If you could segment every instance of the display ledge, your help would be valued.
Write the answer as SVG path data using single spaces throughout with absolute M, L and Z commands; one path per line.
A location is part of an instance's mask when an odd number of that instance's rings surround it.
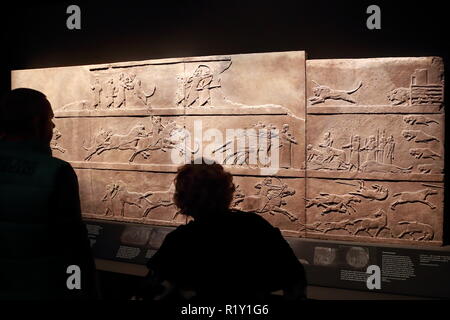
M 307 106 L 307 114 L 356 114 L 360 113 L 365 114 L 412 114 L 416 113 L 421 114 L 426 113 L 424 114 L 444 113 L 444 107 L 437 105 L 409 106 L 376 105 L 322 105 L 318 106 Z
M 94 117 L 129 117 L 166 116 L 180 116 L 184 115 L 189 116 L 203 116 L 226 115 L 230 116 L 253 115 L 287 115 L 290 111 L 282 106 L 274 105 L 264 105 L 262 106 L 247 106 L 225 107 L 195 107 L 183 109 L 184 108 L 157 108 L 135 109 L 90 110 L 77 110 L 55 111 L 55 118 L 71 118 Z
M 151 172 L 176 173 L 178 168 L 182 165 L 162 164 L 143 164 L 111 163 L 93 162 L 73 161 L 69 161 L 73 168 L 80 169 L 110 170 L 130 171 Z M 233 175 L 252 176 L 273 176 L 291 178 L 305 178 L 305 171 L 300 169 L 282 169 L 260 168 L 238 168 L 224 165 L 225 170 L 229 172 Z
M 413 173 L 409 174 L 381 173 L 364 173 L 358 172 L 336 171 L 327 171 L 311 170 L 307 170 L 306 175 L 309 178 L 339 179 L 360 180 L 375 180 L 398 181 L 409 181 L 432 182 L 444 182 L 444 174 L 427 174 Z

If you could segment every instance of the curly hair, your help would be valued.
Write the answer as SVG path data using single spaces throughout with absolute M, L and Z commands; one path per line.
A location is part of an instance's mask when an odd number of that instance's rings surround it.
M 235 190 L 232 175 L 224 170 L 222 166 L 216 163 L 208 164 L 207 160 L 202 159 L 201 164 L 192 163 L 183 165 L 178 170 L 175 180 L 175 188 L 174 201 L 182 214 L 193 217 L 195 219 L 202 218 L 216 214 L 226 212 L 229 208 Z

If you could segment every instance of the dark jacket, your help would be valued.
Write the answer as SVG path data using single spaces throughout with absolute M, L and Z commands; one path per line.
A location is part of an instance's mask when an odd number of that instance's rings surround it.
M 247 301 L 261 297 L 265 297 L 273 291 L 288 288 L 295 284 L 301 287 L 306 288 L 305 273 L 303 267 L 286 241 L 282 236 L 279 229 L 272 226 L 267 221 L 257 214 L 234 211 L 223 214 L 218 214 L 207 220 L 193 221 L 180 227 L 168 234 L 160 248 L 147 264 L 149 269 L 156 272 L 161 279 L 170 281 L 180 288 L 194 291 L 200 300 L 227 301 L 238 300 Z
M 36 143 L 30 142 L 14 142 L 0 141 L 0 299 L 64 299 L 94 297 L 96 294 L 94 280 L 95 269 L 85 226 L 82 221 L 81 216 L 77 177 L 69 163 L 52 157 L 50 150 Z M 66 283 L 68 277 L 67 268 L 71 265 L 78 265 L 81 269 L 81 290 L 68 290 Z

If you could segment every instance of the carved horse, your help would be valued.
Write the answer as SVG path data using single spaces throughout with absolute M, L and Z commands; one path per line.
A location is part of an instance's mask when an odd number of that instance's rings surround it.
M 253 195 L 245 197 L 239 204 L 239 208 L 244 211 L 252 212 L 260 214 L 264 213 L 268 213 L 274 215 L 278 213 L 283 215 L 287 217 L 291 221 L 296 221 L 298 218 L 286 210 L 281 207 L 287 204 L 286 203 L 283 198 L 294 195 L 296 191 L 292 188 L 288 188 L 287 184 L 282 184 L 280 190 L 276 190 L 272 196 L 268 197 L 268 195 Z

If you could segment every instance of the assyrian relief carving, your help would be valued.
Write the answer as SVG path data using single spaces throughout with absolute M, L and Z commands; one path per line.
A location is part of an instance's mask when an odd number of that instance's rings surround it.
M 353 235 L 357 235 L 360 232 L 365 232 L 372 237 L 377 237 L 383 229 L 387 227 L 387 217 L 385 212 L 381 209 L 376 212 L 371 215 L 373 216 L 363 218 L 359 218 L 352 221 L 353 224 L 360 222 L 356 229 L 353 233 Z M 369 233 L 374 228 L 374 234 Z
M 58 129 L 54 128 L 53 132 L 53 136 L 51 141 L 50 144 L 50 148 L 53 150 L 59 151 L 61 153 L 65 153 L 67 150 L 59 145 L 59 140 L 61 139 L 62 135 L 60 131 Z
M 395 236 L 398 238 L 402 238 L 407 235 L 411 236 L 413 240 L 418 241 L 426 241 L 433 240 L 434 236 L 434 231 L 432 226 L 428 224 L 422 223 L 415 221 L 399 221 L 396 229 L 400 232 Z
M 13 87 L 29 87 L 44 91 L 55 110 L 55 132 L 51 145 L 54 155 L 72 163 L 79 177 L 81 204 L 84 217 L 121 222 L 177 226 L 187 221 L 178 211 L 173 201 L 173 181 L 178 164 L 174 164 L 171 155 L 193 159 L 212 151 L 233 175 L 236 190 L 231 207 L 260 215 L 288 236 L 328 239 L 415 244 L 442 244 L 444 188 L 444 150 L 443 65 L 440 58 L 404 58 L 305 60 L 303 52 L 277 53 L 168 59 L 37 70 L 15 71 L 12 78 Z M 268 163 L 260 160 L 279 155 L 277 171 L 272 172 Z M 200 135 L 193 133 L 197 119 L 204 123 Z M 243 129 L 239 135 L 227 137 L 227 129 Z M 224 139 L 206 139 L 210 129 Z M 130 244 L 139 237 L 129 236 Z M 253 145 L 254 140 L 266 142 Z
M 442 112 L 444 85 L 444 72 L 442 59 L 437 57 L 428 57 L 426 58 L 396 58 L 374 59 L 333 59 L 313 60 L 307 61 L 307 77 L 310 79 L 307 84 L 308 100 L 311 108 L 310 112 L 317 113 L 337 112 L 364 113 L 371 113 L 365 108 L 369 107 L 376 112 L 398 112 L 406 109 L 425 111 Z M 348 91 L 342 90 L 336 90 L 333 88 L 348 88 Z M 364 83 L 361 87 L 355 83 Z
M 410 155 L 416 158 L 417 159 L 429 159 L 436 160 L 441 158 L 442 156 L 439 154 L 433 151 L 428 148 L 413 148 L 409 150 Z
M 180 152 L 185 152 L 185 148 L 181 148 L 180 145 L 186 137 L 186 132 L 175 121 L 171 120 L 163 121 L 158 115 L 151 117 L 151 126 L 147 127 L 141 123 L 134 126 L 125 134 L 114 133 L 111 129 L 106 130 L 102 128 L 95 136 L 90 146 L 81 146 L 88 152 L 84 160 L 89 161 L 96 156 L 98 156 L 107 151 L 117 151 L 132 150 L 133 152 L 128 160 L 129 162 L 133 162 L 138 156 L 149 160 L 153 151 L 160 151 L 164 152 L 174 148 L 179 148 Z
M 427 200 L 427 197 L 437 194 L 437 191 L 429 188 L 421 190 L 414 192 L 408 192 L 406 191 L 393 194 L 393 197 L 397 197 L 397 199 L 391 204 L 390 208 L 395 211 L 396 206 L 403 204 L 410 203 L 422 203 L 428 206 L 432 209 L 436 209 L 436 206 L 434 204 Z
M 367 199 L 372 200 L 376 200 L 381 201 L 386 199 L 389 194 L 389 190 L 385 187 L 382 185 L 378 184 L 374 184 L 369 188 L 365 187 L 365 183 L 364 180 L 360 180 L 362 181 L 359 181 L 359 187 L 356 191 L 352 191 L 348 194 L 360 196 Z
M 266 167 L 270 165 L 269 161 L 262 161 L 262 159 L 269 159 L 274 152 L 279 152 L 279 167 L 288 169 L 293 167 L 293 145 L 298 145 L 298 141 L 291 131 L 289 124 L 283 124 L 281 129 L 277 126 L 271 123 L 266 123 L 259 121 L 249 127 L 241 130 L 237 130 L 235 135 L 224 143 L 218 146 L 212 150 L 212 155 L 219 154 L 223 155 L 223 164 L 244 166 L 262 167 Z M 274 146 L 273 139 L 278 139 L 278 146 Z
M 370 182 L 362 180 L 356 181 L 348 181 L 313 179 L 308 185 L 307 192 L 309 196 L 306 201 L 306 222 L 302 227 L 309 231 L 311 236 L 322 238 L 350 239 L 357 237 L 375 239 L 389 239 L 397 241 L 431 241 L 436 239 L 436 228 L 442 220 L 442 215 L 438 214 L 436 210 L 439 202 L 443 201 L 442 185 L 421 183 L 401 182 Z M 348 200 L 349 207 L 345 210 L 330 210 L 327 215 L 323 213 L 330 204 L 332 208 L 341 202 L 344 209 L 344 199 Z M 327 190 L 341 190 L 340 194 L 333 194 Z M 354 196 L 360 201 L 354 201 L 350 196 Z
M 439 123 L 437 120 L 420 115 L 408 115 L 403 117 L 404 122 L 412 126 L 415 125 L 432 126 L 430 125 L 435 124 L 439 125 Z
M 351 211 L 356 212 L 355 208 L 352 205 L 352 203 L 362 202 L 359 198 L 353 195 L 345 195 L 347 194 L 342 195 L 332 194 L 321 192 L 320 195 L 312 199 L 306 199 L 306 209 L 312 206 L 321 207 L 323 208 L 321 215 L 327 214 L 331 212 L 336 212 L 341 213 L 350 214 Z
M 293 189 L 288 187 L 288 185 L 277 178 L 269 178 L 269 177 L 254 185 L 256 192 L 253 194 L 245 195 L 239 190 L 234 199 L 233 203 L 235 208 L 241 210 L 260 214 L 265 213 L 272 215 L 282 215 L 291 221 L 296 221 L 298 218 L 287 210 L 282 207 L 286 205 L 286 201 L 284 198 L 292 196 L 297 192 Z
M 359 135 L 350 136 L 350 142 L 341 146 L 342 149 L 332 147 L 333 143 L 330 131 L 324 134 L 323 142 L 319 144 L 320 150 L 309 144 L 307 148 L 307 159 L 310 169 L 317 170 L 340 170 L 370 172 L 393 173 L 410 173 L 412 167 L 406 168 L 402 168 L 398 166 L 392 165 L 395 149 L 395 141 L 393 136 L 386 137 L 385 129 L 380 135 L 379 130 L 377 136 L 371 135 L 363 141 Z M 344 149 L 348 150 L 348 154 Z
M 441 115 L 431 115 L 423 116 L 412 114 L 407 116 L 403 115 L 361 114 L 343 115 L 328 115 L 310 116 L 307 143 L 307 171 L 335 172 L 349 177 L 353 173 L 357 173 L 360 178 L 383 175 L 387 178 L 414 175 L 420 179 L 417 175 L 431 174 L 442 175 L 443 161 L 442 155 L 444 136 L 440 123 L 444 121 Z M 385 123 L 386 127 L 377 127 L 380 123 Z M 373 124 L 378 124 L 375 128 Z
M 433 59 L 430 68 L 425 69 L 415 69 L 411 76 L 410 88 L 396 88 L 390 91 L 387 95 L 388 100 L 394 105 L 441 105 L 443 102 L 443 62 L 439 59 Z
M 440 142 L 439 139 L 431 135 L 429 135 L 420 130 L 403 130 L 402 133 L 403 137 L 408 141 L 413 141 L 417 143 L 426 143 L 434 141 L 439 142 Z
M 238 210 L 255 213 L 260 215 L 282 231 L 285 235 L 304 236 L 306 231 L 304 227 L 305 222 L 304 209 L 304 193 L 305 187 L 303 178 L 282 178 L 274 176 L 261 177 L 253 176 L 234 176 L 233 179 L 236 190 L 232 202 L 231 207 Z
M 211 96 L 210 91 L 216 88 L 221 88 L 220 74 L 227 70 L 232 65 L 230 60 L 228 64 L 217 70 L 213 70 L 207 65 L 203 64 L 199 64 L 191 75 L 181 76 L 177 77 L 180 87 L 177 92 L 176 100 L 176 104 L 184 107 L 205 106 L 211 105 Z
M 100 109 L 109 110 L 122 108 L 123 109 L 144 109 L 151 108 L 150 99 L 156 92 L 156 85 L 151 85 L 143 84 L 139 77 L 133 72 L 113 72 L 109 71 L 100 73 L 101 72 L 94 73 L 90 88 L 91 94 L 91 99 L 74 102 L 67 104 L 61 108 L 66 111 L 85 110 L 96 110 Z
M 313 89 L 314 96 L 308 99 L 312 105 L 322 103 L 329 99 L 332 100 L 341 100 L 355 105 L 356 101 L 351 95 L 360 89 L 362 85 L 362 81 L 359 82 L 357 86 L 353 89 L 349 90 L 341 90 L 333 89 L 327 86 L 320 84 L 313 80 L 311 81 L 316 85 Z
M 418 167 L 419 172 L 423 174 L 442 174 L 444 170 L 442 166 L 438 165 L 431 163 L 433 164 L 419 164 Z
M 102 214 L 105 216 L 122 217 L 122 218 L 131 216 L 127 213 L 133 209 L 137 209 L 138 213 L 133 215 L 131 217 L 144 219 L 148 218 L 154 210 L 160 207 L 172 207 L 172 211 L 175 207 L 173 200 L 173 195 L 175 190 L 173 184 L 167 190 L 163 190 L 140 192 L 129 191 L 128 185 L 122 181 L 117 181 L 109 184 L 105 187 L 105 193 L 101 200 L 104 204 L 105 210 Z M 178 211 L 174 210 L 174 213 L 172 219 L 173 220 L 177 217 Z

